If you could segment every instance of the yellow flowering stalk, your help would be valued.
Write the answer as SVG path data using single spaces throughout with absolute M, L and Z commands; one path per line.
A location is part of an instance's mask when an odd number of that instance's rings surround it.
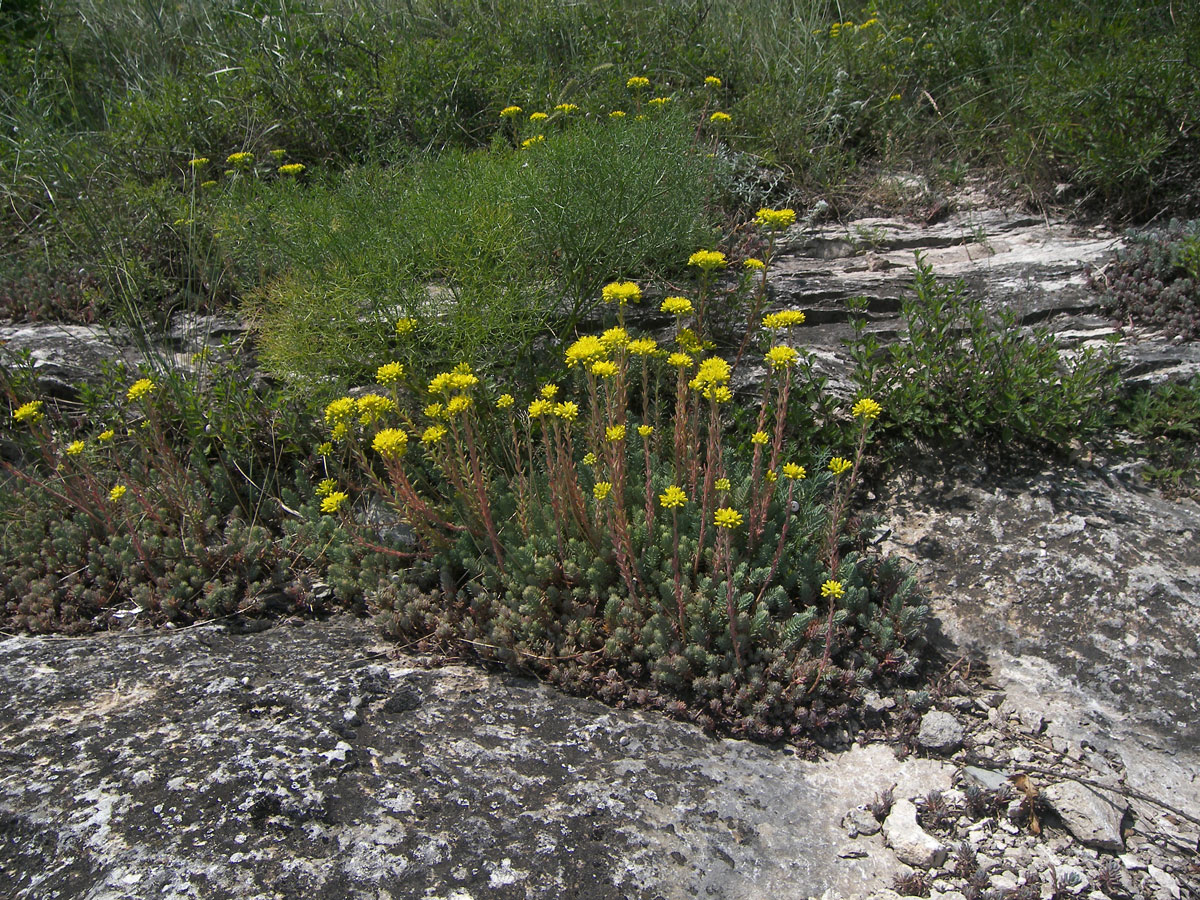
M 197 157 L 190 160 L 188 164 L 193 171 L 197 171 L 210 163 L 210 159 L 206 157 Z
M 597 359 L 604 358 L 607 354 L 607 349 L 599 338 L 593 335 L 589 335 L 580 338 L 571 344 L 565 352 L 565 359 L 568 369 L 577 366 L 586 366 Z
M 233 153 L 228 156 L 226 162 L 230 165 L 236 168 L 246 168 L 253 164 L 254 160 L 254 153 L 243 151 Z
M 333 491 L 322 499 L 320 506 L 321 512 L 328 515 L 336 514 L 349 499 L 347 493 L 340 491 Z
M 396 404 L 389 398 L 374 394 L 368 394 L 356 400 L 356 408 L 361 426 L 368 426 L 382 419 L 386 414 L 396 411 Z
M 67 456 L 77 456 L 82 454 L 86 447 L 85 442 L 81 440 L 75 440 L 64 449 Z
M 737 611 L 734 601 L 734 596 L 732 532 L 743 524 L 743 517 L 736 509 L 723 507 L 716 510 L 714 517 L 714 523 L 717 528 L 717 558 L 724 563 L 726 582 L 726 610 L 731 643 L 738 669 L 742 669 L 737 623 Z
M 760 271 L 765 270 L 766 266 L 763 260 L 753 257 L 743 260 L 743 265 L 747 270 L 756 271 Z
M 42 411 L 43 401 L 29 401 L 16 409 L 12 415 L 14 420 L 19 423 L 31 426 L 40 423 L 44 418 L 44 414 Z
M 634 282 L 614 282 L 602 287 L 602 300 L 607 303 L 617 303 L 621 308 L 628 303 L 636 303 L 641 299 L 642 293 L 640 287 Z
M 642 357 L 648 357 L 654 355 L 657 351 L 657 341 L 652 338 L 639 338 L 629 342 L 627 349 L 632 355 Z
M 852 468 L 852 463 L 848 460 L 839 456 L 835 456 L 830 461 L 828 465 L 829 470 L 836 476 L 840 476 Z
M 631 76 L 626 83 L 627 90 L 639 91 L 644 90 L 650 87 L 650 82 L 648 78 L 641 76 Z
M 127 492 L 127 487 L 121 484 L 117 484 L 110 489 L 109 498 L 114 503 L 122 500 Z
M 286 157 L 287 153 L 286 149 L 281 148 L 277 148 L 269 151 L 269 155 L 277 162 L 281 162 Z
M 766 431 L 755 431 L 751 436 L 751 442 L 755 445 L 765 445 L 768 441 L 769 437 Z
M 127 400 L 131 402 L 135 402 L 152 393 L 157 387 L 156 383 L 148 378 L 142 378 L 135 382 L 127 391 Z
M 611 442 L 615 442 L 624 441 L 626 434 L 626 429 L 625 425 L 615 425 L 606 427 L 605 435 L 607 440 Z
M 776 210 L 767 208 L 760 208 L 755 217 L 755 223 L 764 230 L 772 232 L 785 230 L 796 222 L 796 214 L 794 210 L 789 208 Z
M 318 483 L 315 489 L 315 494 L 319 499 L 323 499 L 331 495 L 337 488 L 337 481 L 332 478 L 325 478 Z
M 556 418 L 569 422 L 573 422 L 577 419 L 579 412 L 579 408 L 576 403 L 569 401 L 555 403 L 552 412 Z
M 664 107 L 669 103 L 671 98 L 663 96 L 655 97 L 648 101 L 648 105 L 657 109 L 660 109 Z
M 541 112 L 534 112 L 529 117 L 529 122 L 537 124 L 545 121 L 549 118 L 547 113 Z
M 300 175 L 306 168 L 304 164 L 298 163 L 283 164 L 278 169 L 278 173 L 284 176 L 294 177 Z
M 684 297 L 673 296 L 665 298 L 659 309 L 664 312 L 674 315 L 678 317 L 691 314 L 693 311 L 693 306 L 690 300 Z
M 593 497 L 599 502 L 604 501 L 609 495 L 612 489 L 612 482 L 602 481 L 596 483 L 593 488 Z
M 787 328 L 804 323 L 806 318 L 804 312 L 797 310 L 785 310 L 769 314 L 764 317 L 762 321 L 763 327 L 775 330 Z
M 391 386 L 396 384 L 404 377 L 404 368 L 402 364 L 398 362 L 392 362 L 377 367 L 376 379 L 379 384 L 386 386 Z
M 385 460 L 397 460 L 403 456 L 407 448 L 408 436 L 404 431 L 394 428 L 389 428 L 378 431 L 372 441 L 372 449 L 379 453 Z
M 529 149 L 545 141 L 545 136 L 539 134 L 522 141 L 520 145 L 522 149 Z
M 513 119 L 522 114 L 523 111 L 521 107 L 514 105 L 510 105 L 502 109 L 499 114 L 502 119 Z
M 730 124 L 732 121 L 732 117 L 727 113 L 720 111 L 716 111 L 711 114 L 708 121 L 715 126 L 722 126 Z
M 115 437 L 115 431 L 111 429 L 107 429 L 98 434 L 98 441 L 105 443 L 112 441 Z
M 591 364 L 588 370 L 591 374 L 599 378 L 611 378 L 616 376 L 619 370 L 616 364 L 607 360 L 599 360 Z
M 423 433 L 421 439 L 421 443 L 427 446 L 431 446 L 440 442 L 444 439 L 447 433 L 446 427 L 441 425 L 433 425 L 426 428 Z
M 506 410 L 510 408 L 514 405 L 515 401 L 514 397 L 510 394 L 504 393 L 499 396 L 496 402 L 497 409 Z
M 700 250 L 693 253 L 688 260 L 688 264 L 700 268 L 703 273 L 710 273 L 716 269 L 725 267 L 727 261 L 724 253 L 718 251 Z
M 852 409 L 852 416 L 866 420 L 873 420 L 877 418 L 882 411 L 882 407 L 874 400 L 870 398 L 862 398 L 856 403 Z
M 621 110 L 612 110 L 609 114 L 609 119 L 620 119 L 625 117 L 626 113 Z
M 610 352 L 624 348 L 630 341 L 630 337 L 624 328 L 620 327 L 608 328 L 602 335 L 600 339 L 606 350 Z
M 405 317 L 397 320 L 395 324 L 395 332 L 398 336 L 403 337 L 410 335 L 415 331 L 418 323 L 415 318 Z
M 555 112 L 567 115 L 578 111 L 579 107 L 575 104 L 571 103 L 561 103 L 554 107 Z
M 722 83 L 721 79 L 715 76 L 707 76 L 704 81 L 705 86 L 711 89 L 718 89 L 722 87 Z

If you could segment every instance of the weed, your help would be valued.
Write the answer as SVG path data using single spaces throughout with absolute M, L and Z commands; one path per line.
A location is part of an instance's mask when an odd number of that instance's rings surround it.
M 1113 315 L 1162 329 L 1169 336 L 1190 340 L 1200 336 L 1200 221 L 1183 222 L 1173 221 L 1164 229 L 1131 234 L 1128 244 L 1118 252 L 1116 260 L 1103 273 L 1090 275 L 1090 286 L 1104 293 L 1106 306 Z

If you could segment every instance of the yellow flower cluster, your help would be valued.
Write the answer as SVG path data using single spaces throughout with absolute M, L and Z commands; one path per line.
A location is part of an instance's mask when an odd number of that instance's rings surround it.
M 627 345 L 630 339 L 628 334 L 624 328 L 614 327 L 606 330 L 601 336 L 600 340 L 606 350 L 611 351 L 621 348 Z
M 44 417 L 42 410 L 43 405 L 42 401 L 30 401 L 17 408 L 13 413 L 14 420 L 20 423 L 30 425 L 36 424 L 42 421 Z
M 785 310 L 765 315 L 763 322 L 763 327 L 770 329 L 781 329 L 803 324 L 806 318 L 804 312 L 797 310 Z
M 589 370 L 595 376 L 602 378 L 609 378 L 613 377 L 617 374 L 618 368 L 616 364 L 607 360 L 599 360 L 592 363 Z
M 127 399 L 131 402 L 135 402 L 148 395 L 156 389 L 157 385 L 151 379 L 143 378 L 135 382 L 127 391 Z
M 107 443 L 115 438 L 115 431 L 111 429 L 107 429 L 98 434 L 98 441 Z
M 733 529 L 739 527 L 743 522 L 743 516 L 733 508 L 723 507 L 715 510 L 714 522 L 717 527 L 724 529 Z
M 764 477 L 768 484 L 773 484 L 777 481 L 777 474 L 773 469 L 769 469 L 764 473 Z
M 726 265 L 726 258 L 724 254 L 718 251 L 699 250 L 692 254 L 688 260 L 688 264 L 700 268 L 703 272 L 708 273 L 713 271 Z
M 624 118 L 627 114 L 621 110 L 612 110 L 609 114 L 610 119 L 617 119 Z
M 594 466 L 597 462 L 597 458 L 593 452 L 588 452 L 582 459 L 583 464 L 590 466 Z
M 785 368 L 795 365 L 798 359 L 798 352 L 793 348 L 781 345 L 770 348 L 766 355 L 766 360 L 774 370 Z
M 423 411 L 427 417 L 435 420 L 446 418 L 446 410 L 444 404 L 436 402 L 427 405 Z
M 414 332 L 418 324 L 415 318 L 404 317 L 398 320 L 395 325 L 395 331 L 398 336 L 408 336 Z
M 663 508 L 674 509 L 682 506 L 689 500 L 683 489 L 674 485 L 670 485 L 659 497 L 659 503 Z
M 624 425 L 606 426 L 606 439 L 611 442 L 616 442 L 624 440 L 626 435 L 626 428 Z
M 723 477 L 715 480 L 714 484 L 714 488 L 719 491 L 726 492 L 730 491 L 731 483 L 728 478 Z
M 470 367 L 467 363 L 461 363 L 451 371 L 440 373 L 431 380 L 428 389 L 430 394 L 447 394 L 453 391 L 467 391 L 479 384 L 479 378 L 473 374 Z
M 323 499 L 331 495 L 337 489 L 337 481 L 332 478 L 324 478 L 316 485 L 315 493 L 317 497 Z
M 631 354 L 638 356 L 652 356 L 657 350 L 657 341 L 652 338 L 640 338 L 629 342 L 628 349 Z
M 402 364 L 398 362 L 391 362 L 378 367 L 376 374 L 376 379 L 379 384 L 386 386 L 392 385 L 398 382 L 404 376 L 404 368 Z
M 852 409 L 852 415 L 857 418 L 862 418 L 868 420 L 872 420 L 878 417 L 882 411 L 881 405 L 871 398 L 863 398 L 858 401 Z
M 579 413 L 579 408 L 577 404 L 570 401 L 555 404 L 552 411 L 555 416 L 568 422 L 575 421 Z
M 687 353 L 676 352 L 670 354 L 667 359 L 668 365 L 679 369 L 690 368 L 693 364 L 693 358 Z
M 666 106 L 670 99 L 669 97 L 656 97 L 647 102 L 649 106 L 661 109 Z
M 722 125 L 729 124 L 732 120 L 731 116 L 725 112 L 717 111 L 712 113 L 709 120 L 711 124 L 718 125 Z
M 654 426 L 642 424 L 638 426 L 637 430 L 639 435 L 643 438 L 648 438 L 654 433 Z
M 523 111 L 521 107 L 515 105 L 511 105 L 504 108 L 500 111 L 500 117 L 505 119 L 514 118 L 520 115 Z
M 439 442 L 444 438 L 447 433 L 447 429 L 443 426 L 439 425 L 433 425 L 426 428 L 421 437 L 421 442 L 426 445 L 430 446 Z
M 707 358 L 700 363 L 697 374 L 689 384 L 692 389 L 702 393 L 705 398 L 714 399 L 715 392 L 720 388 L 728 384 L 731 376 L 731 367 L 723 358 L 714 356 Z
M 821 597 L 828 598 L 839 599 L 843 597 L 845 592 L 844 587 L 840 581 L 830 579 L 824 582 L 821 587 Z
M 563 103 L 555 106 L 554 110 L 562 114 L 567 115 L 576 112 L 579 108 L 576 104 L 568 103 Z
M 544 135 L 537 135 L 522 141 L 521 145 L 522 149 L 528 149 L 544 141 L 545 139 Z
M 326 407 L 324 413 L 325 422 L 329 425 L 348 424 L 356 414 L 356 405 L 354 399 L 350 397 L 343 397 L 330 402 Z
M 786 463 L 783 467 L 783 475 L 790 480 L 803 480 L 806 476 L 806 469 L 802 466 L 792 463 Z
M 831 459 L 828 465 L 829 470 L 835 475 L 839 476 L 852 468 L 852 463 L 848 460 L 839 456 Z
M 514 398 L 511 394 L 505 393 L 500 395 L 496 402 L 497 408 L 504 410 L 511 408 L 515 402 Z
M 608 303 L 617 302 L 621 307 L 631 302 L 638 302 L 642 296 L 640 287 L 632 282 L 614 282 L 602 287 L 602 299 Z
M 385 414 L 396 410 L 395 403 L 389 398 L 374 394 L 368 394 L 363 396 L 356 401 L 356 408 L 362 425 L 366 426 L 380 420 Z
M 553 409 L 553 405 L 550 401 L 543 399 L 537 399 L 530 404 L 528 410 L 530 418 L 538 418 L 552 413 Z
M 278 170 L 279 174 L 286 176 L 295 176 L 301 174 L 306 168 L 304 164 L 296 163 L 281 165 Z
M 557 385 L 551 384 L 547 384 L 540 389 L 540 395 L 543 399 L 550 400 L 554 400 L 556 397 L 559 389 Z
M 755 222 L 758 226 L 767 230 L 776 231 L 784 230 L 794 224 L 796 220 L 796 214 L 794 210 L 789 208 L 775 210 L 767 208 L 760 208 L 756 214 Z
M 631 76 L 626 83 L 626 87 L 631 90 L 642 90 L 647 88 L 650 86 L 650 82 L 648 78 L 641 76 Z
M 337 491 L 333 491 L 322 500 L 320 507 L 322 513 L 327 514 L 336 514 L 348 500 L 348 496 L 345 492 Z
M 69 456 L 76 456 L 82 454 L 85 448 L 85 443 L 81 440 L 75 440 L 65 448 L 65 453 Z
M 119 502 L 127 494 L 127 487 L 119 484 L 112 487 L 109 493 L 109 499 L 113 502 Z
M 595 484 L 593 490 L 594 498 L 598 501 L 602 502 L 608 497 L 612 489 L 611 482 L 602 481 Z
M 254 160 L 254 153 L 242 151 L 230 154 L 227 158 L 227 164 L 237 167 L 245 167 L 251 165 Z
M 704 81 L 706 87 L 716 89 L 721 87 L 722 83 L 721 79 L 715 76 L 707 76 Z
M 541 112 L 534 112 L 529 117 L 529 121 L 535 123 L 539 123 L 548 119 L 548 114 Z
M 606 355 L 606 349 L 599 337 L 588 335 L 577 339 L 567 350 L 565 354 L 566 363 L 569 369 L 579 364 L 585 366 L 591 362 Z
M 664 300 L 660 308 L 664 312 L 678 316 L 687 315 L 693 313 L 693 306 L 691 302 L 688 298 L 675 296 L 664 298 Z
M 744 260 L 743 264 L 746 269 L 753 270 L 761 270 L 765 268 L 765 263 L 760 259 L 752 257 Z
M 188 164 L 193 170 L 201 168 L 210 162 L 209 158 L 205 157 L 197 157 L 190 160 Z
M 765 445 L 768 441 L 769 437 L 767 433 L 763 431 L 755 431 L 751 437 L 751 442 L 756 445 Z
M 446 411 L 448 415 L 457 415 L 466 411 L 472 404 L 472 399 L 466 395 L 455 395 L 449 399 L 446 405 Z
M 395 428 L 381 429 L 375 436 L 372 442 L 372 448 L 386 459 L 397 459 L 403 455 L 407 447 L 408 437 L 404 431 Z

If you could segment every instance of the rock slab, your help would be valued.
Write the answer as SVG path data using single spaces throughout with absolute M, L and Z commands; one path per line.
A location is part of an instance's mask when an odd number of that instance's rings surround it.
M 1099 849 L 1120 852 L 1124 851 L 1124 841 L 1121 832 L 1121 824 L 1128 805 L 1123 800 L 1073 781 L 1066 781 L 1054 784 L 1044 789 L 1041 795 L 1046 802 L 1062 819 L 1064 824 L 1074 837 L 1085 845 Z

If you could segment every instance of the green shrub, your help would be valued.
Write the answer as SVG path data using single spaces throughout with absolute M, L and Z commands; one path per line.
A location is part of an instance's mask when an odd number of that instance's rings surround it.
M 1195 377 L 1188 383 L 1167 383 L 1139 389 L 1122 398 L 1115 415 L 1115 424 L 1131 433 L 1140 445 L 1135 449 L 1149 462 L 1144 471 L 1147 478 L 1174 494 L 1196 496 L 1200 489 L 1200 377 Z

